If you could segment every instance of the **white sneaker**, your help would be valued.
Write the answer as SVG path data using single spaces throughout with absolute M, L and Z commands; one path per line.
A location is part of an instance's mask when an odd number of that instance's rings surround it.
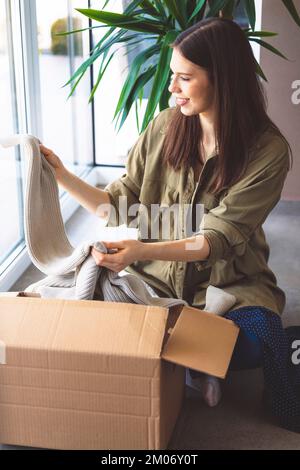
M 221 391 L 220 382 L 218 378 L 206 374 L 202 374 L 196 378 L 192 378 L 190 374 L 188 369 L 186 369 L 186 385 L 201 393 L 202 398 L 208 406 L 213 407 L 217 405 L 220 402 L 222 394 Z

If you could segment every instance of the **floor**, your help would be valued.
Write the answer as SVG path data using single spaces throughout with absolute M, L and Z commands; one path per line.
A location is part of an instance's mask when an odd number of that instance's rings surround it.
M 196 391 L 186 387 L 186 394 L 185 401 L 170 443 L 169 448 L 186 450 L 191 449 L 276 449 L 280 450 L 295 449 L 300 449 L 300 438 L 299 434 L 282 429 L 273 424 L 265 414 L 261 407 L 261 395 L 263 384 L 262 369 L 229 372 L 223 386 L 223 399 L 217 407 L 209 408 L 203 404 Z M 270 257 L 270 265 L 276 274 L 280 286 L 286 292 L 287 302 L 283 318 L 284 326 L 300 324 L 300 265 L 299 261 L 300 243 L 298 236 L 300 229 L 300 202 L 281 201 L 272 212 L 264 226 L 271 250 Z M 67 232 L 73 233 L 75 227 L 81 229 L 76 231 L 76 236 L 69 236 L 74 243 L 86 238 L 86 234 L 95 229 L 95 218 L 80 208 L 67 226 Z M 33 282 L 43 277 L 32 265 L 10 290 L 21 290 Z M 0 449 L 25 449 L 20 447 L 0 445 Z

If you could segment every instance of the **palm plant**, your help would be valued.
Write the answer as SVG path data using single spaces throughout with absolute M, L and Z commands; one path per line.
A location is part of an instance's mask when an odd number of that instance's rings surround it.
M 72 85 L 70 96 L 72 95 L 82 77 L 89 68 L 93 64 L 99 59 L 100 63 L 98 75 L 91 92 L 89 102 L 93 99 L 96 91 L 108 66 L 118 49 L 112 46 L 121 45 L 120 48 L 126 48 L 126 54 L 134 46 L 143 43 L 143 50 L 135 56 L 120 94 L 113 118 L 119 123 L 119 132 L 134 104 L 138 129 L 141 133 L 153 118 L 158 107 L 160 111 L 169 106 L 170 94 L 168 90 L 168 85 L 170 78 L 170 70 L 169 66 L 172 50 L 169 46 L 182 31 L 204 18 L 215 16 L 221 16 L 235 20 L 239 3 L 243 5 L 250 27 L 243 30 L 249 41 L 257 43 L 283 58 L 287 59 L 282 53 L 262 38 L 274 36 L 278 33 L 267 31 L 255 31 L 256 13 L 255 0 L 132 0 L 121 14 L 104 11 L 110 0 L 106 0 L 101 10 L 89 9 L 76 9 L 90 19 L 103 24 L 85 29 L 109 27 L 106 33 L 91 50 L 90 55 L 80 66 L 65 85 Z M 145 95 L 145 87 L 149 82 L 151 90 L 140 129 L 138 117 L 138 106 Z M 281 0 L 296 23 L 300 28 L 300 18 L 292 0 Z M 257 62 L 257 72 L 263 79 L 267 79 Z M 71 34 L 84 30 L 76 30 L 61 34 Z

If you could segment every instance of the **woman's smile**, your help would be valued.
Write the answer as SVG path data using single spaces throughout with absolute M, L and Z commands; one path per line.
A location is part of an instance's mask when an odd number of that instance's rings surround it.
M 187 98 L 176 98 L 176 103 L 181 106 L 183 106 L 188 103 L 189 99 Z

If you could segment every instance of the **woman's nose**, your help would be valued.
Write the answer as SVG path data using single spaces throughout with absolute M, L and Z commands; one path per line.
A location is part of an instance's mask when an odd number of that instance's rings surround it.
M 179 88 L 179 87 L 176 80 L 175 79 L 171 79 L 171 80 L 168 90 L 170 90 L 168 91 L 172 93 L 174 92 L 178 92 Z

